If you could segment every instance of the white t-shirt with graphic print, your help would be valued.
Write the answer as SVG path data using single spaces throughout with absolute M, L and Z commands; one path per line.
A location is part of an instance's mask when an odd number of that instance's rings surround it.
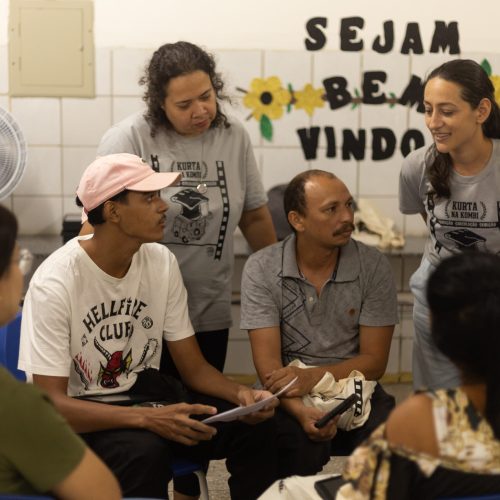
M 133 257 L 129 270 L 123 278 L 114 278 L 100 269 L 82 248 L 77 236 L 51 255 L 39 266 L 32 279 L 24 302 L 21 332 L 19 368 L 31 374 L 69 377 L 68 395 L 73 396 L 88 394 L 117 393 L 127 391 L 134 383 L 139 372 L 146 368 L 159 368 L 162 345 L 162 337 L 169 341 L 181 340 L 194 334 L 188 315 L 186 292 L 175 256 L 165 246 L 155 243 L 143 244 Z

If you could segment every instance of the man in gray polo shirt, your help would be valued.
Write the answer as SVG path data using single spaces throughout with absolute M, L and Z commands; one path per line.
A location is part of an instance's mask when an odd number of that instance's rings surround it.
M 310 451 L 293 445 L 293 426 L 301 427 L 311 442 L 331 440 L 331 454 L 348 454 L 387 418 L 395 400 L 377 384 L 371 400 L 372 409 L 368 421 L 360 428 L 347 432 L 331 427 L 327 436 L 313 425 L 324 414 L 320 410 L 304 405 L 300 396 L 307 394 L 328 370 L 337 380 L 347 377 L 353 369 L 362 372 L 368 380 L 378 380 L 385 372 L 394 326 L 397 322 L 397 300 L 393 275 L 387 259 L 378 250 L 351 239 L 353 224 L 353 199 L 344 183 L 331 173 L 319 170 L 310 170 L 297 175 L 289 184 L 284 195 L 284 206 L 293 233 L 284 240 L 259 251 L 249 257 L 243 272 L 241 306 L 241 328 L 249 331 L 255 365 L 262 384 L 273 392 L 298 376 L 297 381 L 282 400 L 281 424 L 287 431 L 290 455 L 300 453 L 302 460 Z M 293 359 L 298 359 L 312 368 L 287 367 Z M 287 449 L 283 442 L 281 449 Z

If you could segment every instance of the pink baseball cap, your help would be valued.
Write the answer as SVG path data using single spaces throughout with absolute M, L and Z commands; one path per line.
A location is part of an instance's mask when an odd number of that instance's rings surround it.
M 76 193 L 83 205 L 85 214 L 119 193 L 126 190 L 145 192 L 159 191 L 178 182 L 181 177 L 181 173 L 169 172 L 155 172 L 146 162 L 136 155 L 125 153 L 119 153 L 99 157 L 88 166 L 83 174 L 78 187 Z

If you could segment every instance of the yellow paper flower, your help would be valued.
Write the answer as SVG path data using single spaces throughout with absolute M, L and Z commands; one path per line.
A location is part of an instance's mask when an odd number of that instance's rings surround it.
M 491 74 L 490 79 L 492 82 L 495 89 L 495 98 L 496 102 L 500 105 L 500 75 L 492 75 Z
M 325 104 L 322 98 L 324 91 L 322 88 L 318 89 L 314 89 L 311 84 L 306 84 L 302 91 L 295 91 L 295 100 L 296 98 L 295 107 L 298 109 L 303 109 L 310 116 L 312 116 L 314 112 L 314 108 L 322 108 Z
M 256 120 L 260 120 L 262 115 L 266 115 L 269 119 L 277 119 L 281 117 L 283 113 L 283 106 L 285 106 L 291 101 L 291 93 L 282 87 L 281 80 L 274 76 L 266 79 L 256 78 L 251 81 L 251 89 L 244 97 L 243 102 L 246 107 L 253 109 L 252 114 Z

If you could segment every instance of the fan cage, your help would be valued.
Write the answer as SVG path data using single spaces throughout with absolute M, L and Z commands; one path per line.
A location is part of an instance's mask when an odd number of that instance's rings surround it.
M 2 108 L 0 108 L 0 200 L 5 198 L 10 195 L 22 179 L 25 171 L 26 161 L 26 143 L 23 135 L 17 123 L 12 116 L 12 115 Z

